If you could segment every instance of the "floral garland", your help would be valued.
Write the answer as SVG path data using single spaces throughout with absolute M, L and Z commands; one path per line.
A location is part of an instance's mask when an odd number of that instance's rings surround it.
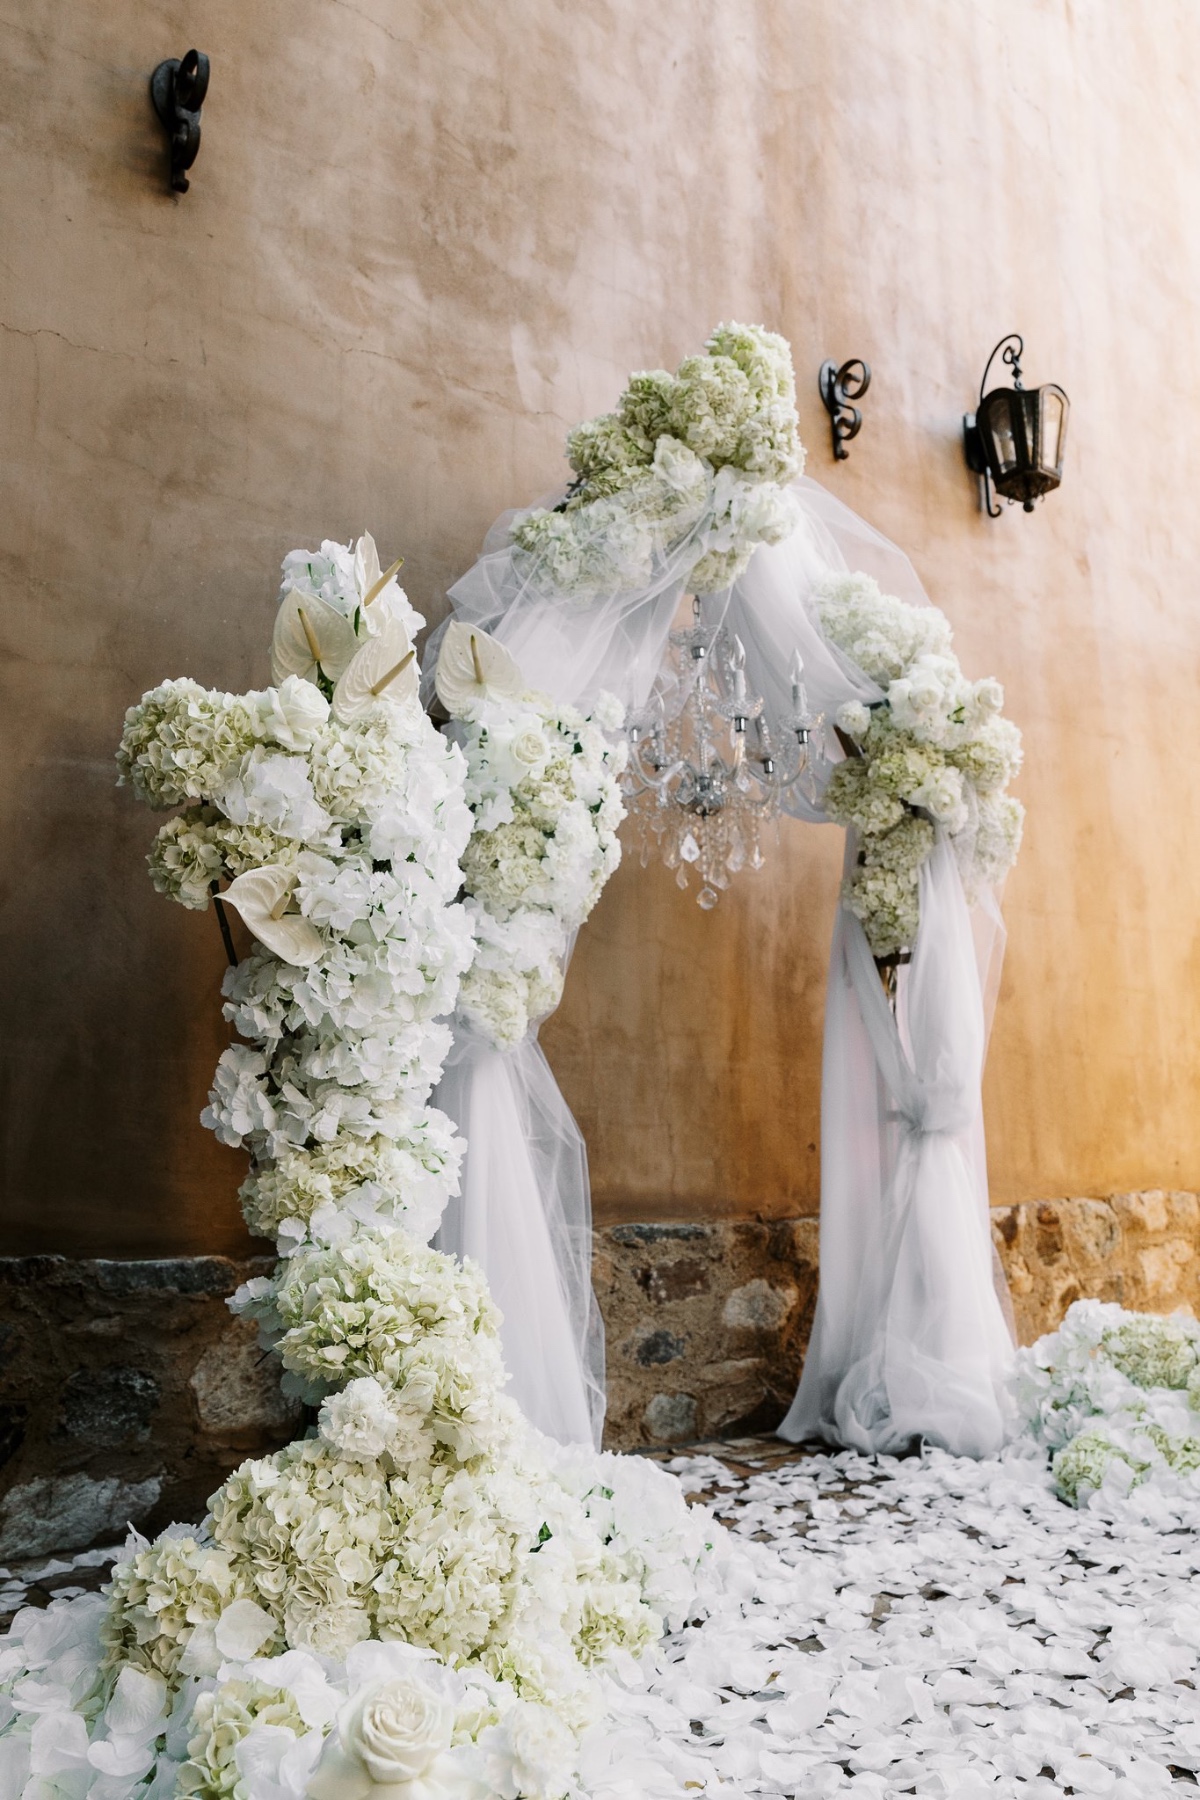
M 882 689 L 883 700 L 870 706 L 850 701 L 837 711 L 837 727 L 848 756 L 832 772 L 823 803 L 831 820 L 854 828 L 859 839 L 858 865 L 842 890 L 844 903 L 861 922 L 875 958 L 893 958 L 911 950 L 919 923 L 919 874 L 941 827 L 955 847 L 969 895 L 1002 878 L 1017 858 L 1024 814 L 1020 802 L 1003 791 L 1022 764 L 1018 727 L 1000 716 L 1004 691 L 994 678 L 969 682 L 952 651 L 950 623 L 937 608 L 910 604 L 881 592 L 875 580 L 860 573 L 828 577 L 816 592 L 818 612 L 825 635 Z
M 559 508 L 529 510 L 511 530 L 526 575 L 540 585 L 583 601 L 608 593 L 645 587 L 652 581 L 656 560 L 670 556 L 698 593 L 724 590 L 742 573 L 758 543 L 779 543 L 794 530 L 798 513 L 784 487 L 803 472 L 804 452 L 798 433 L 793 365 L 787 340 L 760 327 L 721 324 L 707 341 L 704 354 L 686 358 L 674 375 L 662 370 L 633 374 L 614 411 L 578 425 L 567 437 L 567 451 L 576 478 Z
M 156 886 L 194 908 L 220 883 L 258 943 L 225 979 L 226 1014 L 243 1038 L 221 1056 L 204 1123 L 253 1157 L 242 1200 L 251 1229 L 274 1231 L 281 1257 L 274 1274 L 247 1283 L 232 1301 L 280 1358 L 287 1387 L 320 1409 L 314 1434 L 237 1469 L 214 1495 L 200 1527 L 171 1527 L 151 1543 L 134 1533 L 107 1592 L 19 1616 L 0 1662 L 0 1724 L 8 1785 L 83 1800 L 165 1800 L 177 1793 L 213 1800 L 484 1800 L 555 1800 L 577 1793 L 581 1735 L 604 1709 L 603 1668 L 645 1650 L 698 1606 L 718 1526 L 687 1508 L 673 1479 L 643 1462 L 565 1450 L 539 1437 L 504 1394 L 496 1315 L 480 1271 L 425 1246 L 455 1180 L 462 1145 L 427 1101 L 450 1040 L 446 1021 L 472 953 L 472 917 L 457 896 L 470 829 L 463 753 L 436 732 L 417 702 L 410 638 L 419 621 L 367 540 L 291 556 L 272 649 L 276 686 L 244 696 L 208 692 L 189 681 L 166 682 L 129 711 L 119 755 L 122 778 L 151 806 L 186 808 L 162 829 L 149 859 Z
M 570 935 L 585 921 L 621 857 L 617 829 L 625 813 L 618 780 L 628 755 L 624 739 L 612 744 L 604 733 L 620 731 L 624 709 L 606 694 L 588 716 L 529 691 L 520 670 L 502 646 L 479 630 L 451 621 L 443 641 L 436 671 L 436 688 L 467 761 L 466 798 L 475 823 L 460 866 L 477 950 L 459 989 L 458 1017 L 500 1049 L 511 1049 L 559 1002 Z
M 1072 1505 L 1120 1502 L 1135 1489 L 1147 1488 L 1165 1499 L 1182 1493 L 1200 1496 L 1200 1323 L 1182 1314 L 1167 1318 L 1129 1312 L 1115 1304 L 1083 1299 L 1072 1304 L 1060 1329 L 1019 1352 L 1015 1379 L 1018 1408 L 1027 1434 L 1053 1452 L 1052 1469 L 1057 1492 Z

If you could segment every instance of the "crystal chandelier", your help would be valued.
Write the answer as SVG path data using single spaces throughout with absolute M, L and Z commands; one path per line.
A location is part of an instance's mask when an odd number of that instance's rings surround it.
M 790 671 L 791 705 L 775 731 L 767 724 L 762 697 L 748 691 L 743 643 L 723 626 L 705 625 L 700 597 L 693 600 L 693 627 L 670 632 L 670 660 L 659 677 L 648 705 L 628 719 L 629 763 L 623 780 L 628 810 L 639 835 L 642 866 L 658 853 L 685 890 L 689 884 L 689 867 L 701 882 L 697 904 L 710 911 L 734 874 L 763 867 L 763 828 L 778 822 L 784 795 L 797 786 L 810 800 L 816 800 L 815 765 L 822 718 L 810 716 L 798 650 Z

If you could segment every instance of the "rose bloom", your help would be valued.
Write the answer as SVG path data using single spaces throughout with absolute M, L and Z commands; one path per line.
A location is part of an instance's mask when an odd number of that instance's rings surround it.
M 454 1710 L 423 1687 L 402 1676 L 371 1686 L 350 1700 L 339 1712 L 336 1735 L 329 1738 L 319 1765 L 307 1788 L 308 1800 L 367 1800 L 384 1788 L 397 1800 L 434 1800 L 435 1796 L 454 1794 L 457 1783 L 452 1776 L 446 1784 L 439 1780 L 433 1765 L 452 1745 Z

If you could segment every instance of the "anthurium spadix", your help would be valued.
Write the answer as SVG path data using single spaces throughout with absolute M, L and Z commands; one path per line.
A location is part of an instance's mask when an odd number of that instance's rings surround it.
M 325 952 L 325 942 L 314 925 L 299 914 L 287 912 L 296 882 L 295 870 L 282 865 L 269 865 L 243 873 L 232 882 L 221 897 L 226 904 L 233 907 L 256 938 L 284 961 L 294 966 L 306 966 L 317 961 Z
M 400 706 L 415 700 L 420 682 L 415 653 L 404 624 L 396 618 L 386 618 L 377 634 L 363 641 L 335 685 L 332 703 L 333 714 L 340 723 L 349 724 L 366 716 L 382 701 Z
M 435 686 L 439 698 L 451 717 L 461 717 L 472 702 L 498 698 L 519 699 L 525 694 L 527 684 L 516 661 L 500 643 L 479 629 L 454 620 L 448 626 L 442 643 L 435 673 Z
M 319 597 L 290 589 L 281 602 L 276 619 L 271 648 L 272 677 L 277 686 L 291 673 L 318 685 L 321 673 L 331 682 L 336 682 L 354 655 L 358 642 L 353 623 Z

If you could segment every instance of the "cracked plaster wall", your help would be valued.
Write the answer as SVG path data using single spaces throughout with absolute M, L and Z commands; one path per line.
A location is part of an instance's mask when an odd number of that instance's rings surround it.
M 722 316 L 761 318 L 793 339 L 811 472 L 904 544 L 954 623 L 966 667 L 999 674 L 1029 744 L 1027 848 L 1005 898 L 1011 941 L 986 1081 L 994 1200 L 1200 1184 L 1197 889 L 1200 793 L 1182 746 L 1197 702 L 1199 514 L 1192 501 L 1191 442 L 1200 378 L 1200 116 L 1188 83 L 1200 57 L 1200 12 L 1162 0 L 1151 31 L 1134 0 L 936 0 L 921 9 L 820 0 L 511 1 L 237 0 L 1 0 L 0 504 L 5 522 L 0 784 L 5 814 L 4 1248 L 127 1257 L 249 1251 L 234 1201 L 241 1165 L 196 1125 L 224 1032 L 216 1001 L 223 960 L 215 926 L 154 896 L 142 866 L 155 821 L 114 788 L 111 755 L 124 706 L 169 673 L 235 689 L 263 682 L 278 560 L 291 545 L 373 529 L 431 616 L 499 511 L 554 487 L 567 425 L 612 403 L 628 369 L 678 360 Z M 589 1139 L 599 1220 L 798 1218 L 817 1206 L 819 1021 L 841 846 L 835 832 L 788 826 L 767 864 L 704 916 L 661 868 L 626 863 L 587 928 L 545 1045 Z M 1074 401 L 1064 488 L 1031 517 L 981 518 L 960 458 L 959 425 L 993 341 L 1013 326 L 1027 334 L 1026 376 L 1061 381 Z M 213 60 L 191 193 L 172 198 L 145 85 L 154 63 L 196 42 Z M 833 464 L 815 374 L 825 355 L 868 357 L 876 373 L 849 462 Z

